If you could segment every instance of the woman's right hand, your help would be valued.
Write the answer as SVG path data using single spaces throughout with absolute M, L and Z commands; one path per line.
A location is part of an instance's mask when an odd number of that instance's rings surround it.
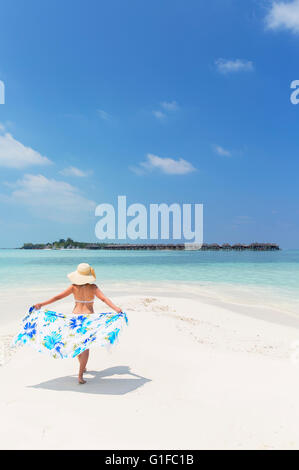
M 122 309 L 121 308 L 117 308 L 116 311 L 118 313 L 122 313 Z
M 34 305 L 34 309 L 39 310 L 41 309 L 42 305 L 41 303 L 38 303 Z

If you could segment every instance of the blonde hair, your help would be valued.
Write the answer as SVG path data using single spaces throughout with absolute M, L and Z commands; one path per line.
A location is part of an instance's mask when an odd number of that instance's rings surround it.
M 90 267 L 90 272 L 96 279 L 96 274 L 94 268 Z

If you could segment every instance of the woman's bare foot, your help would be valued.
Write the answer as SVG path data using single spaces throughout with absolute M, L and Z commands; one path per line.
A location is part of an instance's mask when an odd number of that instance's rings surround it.
M 78 377 L 78 383 L 81 384 L 85 384 L 86 382 L 87 381 L 82 378 L 84 377 Z

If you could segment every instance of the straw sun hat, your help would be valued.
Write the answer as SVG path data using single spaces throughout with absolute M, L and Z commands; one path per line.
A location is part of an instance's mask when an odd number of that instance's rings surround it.
M 96 277 L 94 269 L 87 263 L 82 263 L 77 266 L 77 270 L 67 275 L 72 284 L 80 285 L 89 284 L 94 284 L 96 280 Z

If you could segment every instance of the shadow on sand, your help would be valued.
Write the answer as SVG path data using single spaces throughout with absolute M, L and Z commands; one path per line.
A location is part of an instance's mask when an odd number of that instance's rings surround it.
M 83 385 L 78 384 L 76 376 L 66 376 L 40 383 L 36 385 L 30 386 L 30 388 L 60 391 L 73 391 L 91 394 L 122 395 L 126 394 L 135 390 L 151 380 L 133 373 L 128 366 L 116 366 L 100 371 L 87 371 L 84 377 L 87 381 L 87 383 Z M 130 378 L 109 378 L 114 375 L 130 375 Z

